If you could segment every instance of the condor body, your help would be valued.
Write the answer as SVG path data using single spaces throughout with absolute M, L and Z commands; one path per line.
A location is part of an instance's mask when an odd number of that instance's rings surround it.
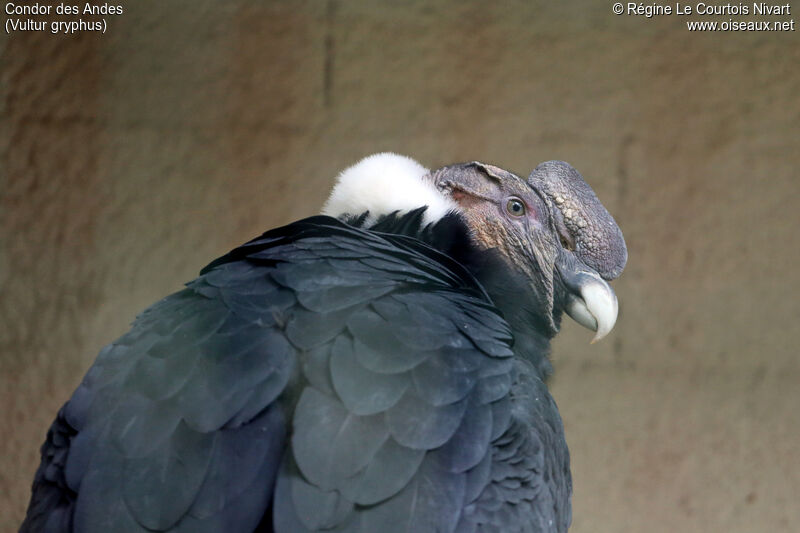
M 612 328 L 617 312 L 616 299 L 607 281 L 620 274 L 627 258 L 620 230 L 576 171 L 564 162 L 543 163 L 525 180 L 494 166 L 473 162 L 429 171 L 414 161 L 391 153 L 369 157 L 342 173 L 322 215 L 269 231 L 211 263 L 186 288 L 154 304 L 137 318 L 129 333 L 104 348 L 71 399 L 61 408 L 44 445 L 23 532 L 307 532 L 557 532 L 569 528 L 571 484 L 568 453 L 560 417 L 547 388 L 549 340 L 556 334 L 563 310 L 602 336 Z

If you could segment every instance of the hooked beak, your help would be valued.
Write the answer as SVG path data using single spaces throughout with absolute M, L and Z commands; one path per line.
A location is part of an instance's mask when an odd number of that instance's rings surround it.
M 562 279 L 567 290 L 567 298 L 565 310 L 570 317 L 580 324 L 596 333 L 591 343 L 594 343 L 606 336 L 614 327 L 618 313 L 618 303 L 615 293 L 608 283 L 598 274 L 587 267 L 571 270 L 561 270 Z

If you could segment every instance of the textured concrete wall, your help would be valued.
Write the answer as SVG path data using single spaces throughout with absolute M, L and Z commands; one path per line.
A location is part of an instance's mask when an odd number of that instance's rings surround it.
M 54 413 L 75 387 L 100 347 L 122 333 L 136 312 L 193 277 L 206 262 L 265 229 L 318 211 L 336 172 L 365 154 L 388 149 L 408 154 L 431 166 L 478 158 L 525 174 L 542 159 L 565 158 L 581 170 L 625 231 L 630 253 L 629 267 L 616 285 L 622 308 L 616 331 L 598 346 L 588 346 L 589 333 L 569 323 L 555 344 L 553 392 L 561 408 L 572 453 L 575 492 L 573 531 L 796 531 L 800 522 L 800 380 L 795 321 L 798 317 L 800 190 L 800 43 L 797 33 L 689 33 L 680 17 L 614 17 L 610 2 L 385 2 L 140 1 L 123 3 L 124 14 L 108 18 L 107 34 L 14 33 L 3 37 L 0 97 L 0 403 L 4 411 L 0 443 L 0 530 L 14 530 L 23 514 L 40 444 Z

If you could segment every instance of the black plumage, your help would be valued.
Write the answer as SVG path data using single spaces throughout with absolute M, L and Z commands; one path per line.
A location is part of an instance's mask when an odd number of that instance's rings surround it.
M 571 484 L 568 454 L 559 413 L 545 385 L 551 319 L 558 323 L 560 312 L 539 321 L 519 316 L 510 301 L 537 296 L 493 251 L 475 248 L 464 220 L 453 213 L 428 226 L 422 223 L 425 208 L 383 216 L 367 229 L 364 217 L 313 217 L 267 232 L 210 264 L 186 288 L 156 303 L 139 316 L 128 333 L 104 349 L 49 431 L 22 532 L 173 531 L 177 532 L 322 531 L 373 532 L 565 531 L 569 525 Z

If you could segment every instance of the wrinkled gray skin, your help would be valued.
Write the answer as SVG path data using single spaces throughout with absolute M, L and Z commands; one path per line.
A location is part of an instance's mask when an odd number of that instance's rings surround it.
M 509 272 L 520 274 L 533 289 L 526 296 L 538 304 L 531 314 L 544 316 L 553 335 L 558 330 L 553 317 L 554 287 L 553 276 L 560 246 L 546 199 L 538 192 L 517 175 L 495 166 L 477 162 L 448 166 L 433 172 L 431 178 L 438 188 L 451 197 L 462 209 L 461 215 L 466 222 L 474 244 L 481 249 L 494 251 L 510 268 Z M 514 216 L 507 211 L 507 203 L 514 199 L 521 201 L 525 207 L 524 215 Z M 529 306 L 534 303 L 528 301 L 523 304 Z
M 577 170 L 564 161 L 547 161 L 537 166 L 529 176 L 528 183 L 534 188 L 541 191 L 553 203 L 556 226 L 562 239 L 562 244 L 574 250 L 575 255 L 586 265 L 593 269 L 606 280 L 616 279 L 622 273 L 627 261 L 627 250 L 621 230 L 615 221 Z

